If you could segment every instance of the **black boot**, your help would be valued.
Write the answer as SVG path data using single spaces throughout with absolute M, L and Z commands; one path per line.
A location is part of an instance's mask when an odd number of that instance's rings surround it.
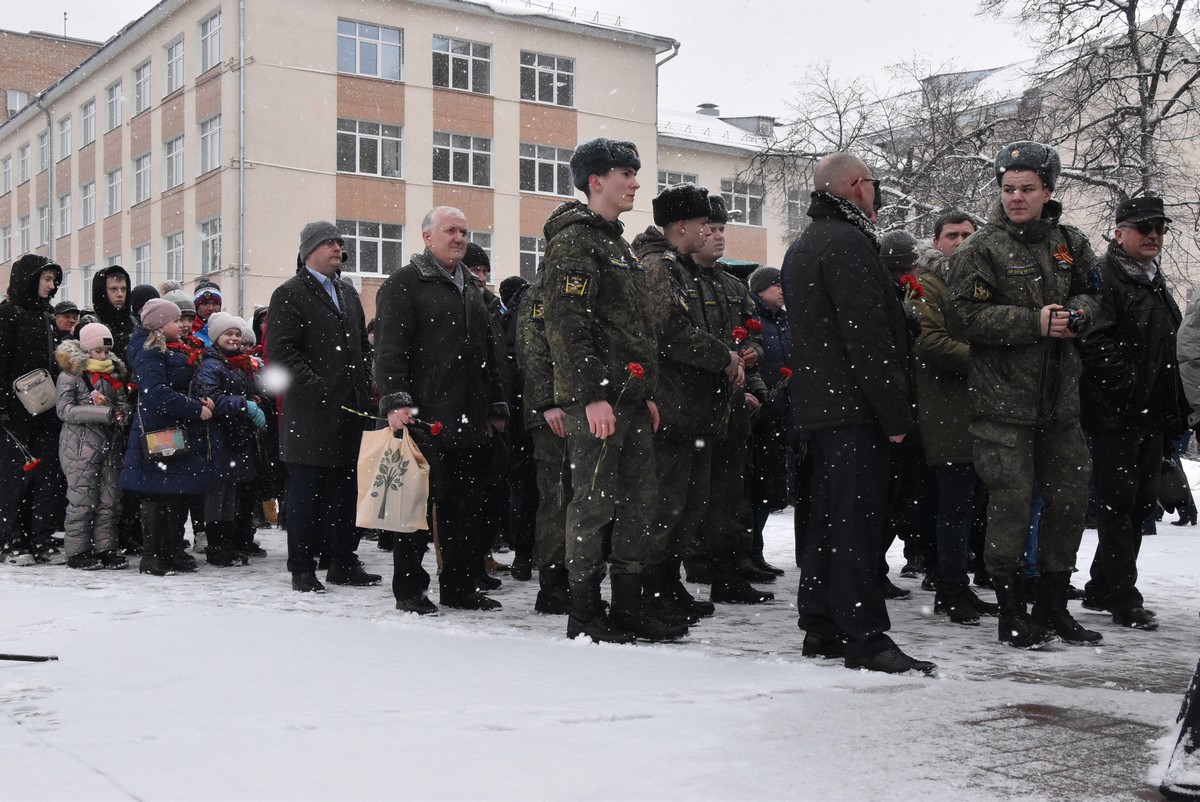
M 715 606 L 712 602 L 694 598 L 684 585 L 680 575 L 683 559 L 677 558 L 663 565 L 665 587 L 668 593 L 672 598 L 676 606 L 682 608 L 687 612 L 700 618 L 711 617 L 715 612 Z
M 744 557 L 738 556 L 735 561 L 736 569 L 741 578 L 748 582 L 757 583 L 771 583 L 775 581 L 778 575 L 772 572 L 758 568 L 749 557 Z
M 567 629 L 567 636 L 573 639 L 582 635 L 596 642 L 627 644 L 637 641 L 633 634 L 609 622 L 603 614 L 600 590 L 600 580 L 598 576 L 587 580 L 570 582 L 571 611 L 568 618 Z
M 540 613 L 552 615 L 570 614 L 572 607 L 572 603 L 566 568 L 558 565 L 552 565 L 539 568 L 539 590 L 535 603 L 535 610 Z
M 358 587 L 372 586 L 381 583 L 382 576 L 366 572 L 361 562 L 356 560 L 351 566 L 331 565 L 327 571 L 326 582 L 330 584 Z
M 710 597 L 713 603 L 761 604 L 774 600 L 774 593 L 767 591 L 759 590 L 751 585 L 733 567 L 729 566 L 720 571 L 713 579 Z
M 1070 614 L 1067 607 L 1070 571 L 1043 571 L 1041 575 L 1038 591 L 1038 598 L 1032 609 L 1032 619 L 1050 629 L 1067 643 L 1080 644 L 1098 644 L 1102 639 L 1101 633 L 1084 628 Z
M 975 596 L 967 585 L 946 585 L 938 589 L 935 598 L 934 612 L 940 614 L 947 614 L 953 623 L 968 625 L 978 625 L 980 618 L 980 612 L 975 608 Z
M 686 626 L 697 623 L 701 617 L 677 604 L 668 584 L 669 563 L 646 568 L 642 573 L 643 607 L 645 613 L 669 624 Z
M 1027 613 L 1022 593 L 1022 579 L 1008 575 L 1007 577 L 992 577 L 992 583 L 996 593 L 999 606 L 998 636 L 1000 642 L 1009 644 L 1017 648 L 1035 648 L 1056 639 L 1054 633 L 1032 620 Z
M 688 629 L 686 625 L 673 625 L 647 614 L 643 607 L 642 594 L 642 575 L 632 573 L 614 574 L 610 577 L 612 592 L 611 623 L 643 640 L 654 641 L 673 640 L 687 635 Z
M 232 567 L 246 564 L 249 561 L 236 555 L 233 539 L 233 523 L 226 521 L 219 522 L 213 521 L 207 521 L 207 527 L 208 545 L 205 554 L 207 564 L 216 567 Z
M 142 556 L 139 565 L 139 572 L 156 576 L 174 575 L 175 573 L 163 558 L 164 540 L 169 524 L 169 517 L 165 508 L 161 503 L 143 502 L 141 510 L 143 526 Z

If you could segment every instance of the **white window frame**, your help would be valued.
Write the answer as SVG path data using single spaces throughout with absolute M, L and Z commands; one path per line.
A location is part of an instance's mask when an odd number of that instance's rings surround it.
M 119 79 L 106 88 L 107 131 L 116 130 L 123 122 L 123 96 L 122 81 Z
M 340 18 L 337 23 L 337 69 L 339 73 L 365 76 L 394 81 L 403 81 L 403 67 L 404 33 L 403 29 Z
M 96 185 L 94 180 L 81 185 L 81 202 L 80 229 L 84 228 L 95 223 L 95 203 Z
M 51 226 L 50 209 L 49 204 L 37 206 L 38 224 L 38 247 L 46 246 L 50 242 L 51 236 Z
M 699 184 L 698 174 L 677 171 L 665 170 L 659 169 L 657 177 L 657 191 L 660 192 L 667 186 L 685 183 Z
M 343 265 L 342 272 L 366 276 L 387 276 L 393 273 L 405 263 L 403 258 L 404 226 L 399 224 L 338 219 L 335 224 L 345 239 L 345 249 L 350 258 Z M 363 264 L 373 265 L 379 269 L 363 269 Z
M 12 190 L 12 156 L 5 156 L 0 162 L 0 194 L 6 194 Z
M 200 144 L 199 167 L 199 175 L 203 175 L 221 166 L 220 147 L 221 115 L 217 114 L 199 123 L 199 140 Z
M 18 233 L 19 251 L 22 255 L 30 252 L 30 215 L 23 215 L 18 218 Z
M 764 188 L 736 178 L 721 179 L 721 193 L 730 211 L 741 211 L 741 216 L 737 223 L 755 226 L 763 227 L 764 195 Z
M 123 169 L 119 167 L 106 174 L 106 195 L 107 203 L 105 216 L 108 217 L 123 211 Z
M 176 231 L 164 236 L 166 275 L 165 280 L 184 281 L 184 231 Z
M 134 112 L 135 116 L 149 109 L 152 101 L 152 62 L 148 59 L 133 69 Z
M 71 114 L 59 119 L 58 126 L 59 152 L 58 161 L 68 158 L 72 153 L 72 119 Z
M 337 172 L 403 179 L 403 126 L 343 118 L 337 118 Z M 369 163 L 373 158 L 374 163 L 373 170 Z M 388 165 L 395 165 L 389 172 Z
M 575 108 L 575 86 L 574 59 L 550 54 L 522 50 L 520 54 L 520 96 L 523 101 L 551 104 L 567 108 Z
M 12 224 L 0 227 L 0 263 L 9 263 L 12 259 Z
M 199 275 L 205 275 L 217 273 L 221 270 L 221 217 L 216 217 L 200 222 L 200 270 Z
M 221 64 L 221 13 L 219 10 L 200 22 L 199 26 L 200 48 L 200 60 L 199 75 Z
M 96 106 L 95 99 L 93 98 L 81 104 L 82 132 L 81 148 L 95 141 L 96 135 L 95 120 Z
M 562 197 L 574 197 L 575 189 L 571 179 L 570 162 L 573 150 L 529 143 L 521 143 L 519 147 L 519 186 L 521 192 L 551 195 Z M 542 188 L 549 181 L 549 189 Z
M 151 243 L 147 242 L 134 247 L 133 257 L 134 265 L 133 275 L 131 279 L 135 286 L 138 285 L 151 283 L 151 274 L 152 270 L 151 257 Z
M 30 177 L 30 146 L 28 142 L 18 147 L 17 155 L 18 163 L 18 185 L 22 184 L 28 181 Z
M 473 230 L 468 232 L 468 242 L 476 244 L 480 247 L 487 256 L 490 262 L 492 254 L 493 240 L 493 236 L 492 232 L 484 231 L 475 231 Z
M 165 46 L 165 64 L 164 97 L 169 95 L 183 88 L 184 84 L 185 56 L 184 38 L 181 36 Z
M 26 90 L 12 89 L 5 90 L 7 116 L 11 117 L 29 104 L 29 94 Z
M 520 236 L 519 241 L 519 268 L 521 276 L 531 281 L 536 277 L 537 266 L 544 257 L 547 246 L 547 240 L 543 237 L 534 237 Z
M 71 232 L 72 194 L 69 192 L 58 197 L 59 228 L 60 236 L 65 236 Z
M 449 132 L 434 131 L 433 143 L 433 169 L 435 182 L 487 187 L 491 187 L 491 172 L 492 142 L 490 138 Z M 481 180 L 477 174 L 479 166 L 486 162 L 486 176 Z M 444 162 L 446 167 L 445 178 L 438 178 L 439 162 Z M 465 174 L 459 169 L 464 159 L 467 170 Z
M 152 185 L 151 153 L 147 152 L 133 159 L 134 177 L 133 205 L 146 201 L 151 197 Z
M 184 135 L 180 135 L 164 143 L 165 179 L 165 189 L 169 190 L 182 184 L 185 180 L 184 165 Z
M 37 134 L 36 140 L 37 144 L 37 150 L 38 168 L 36 172 L 39 173 L 49 169 L 51 160 L 50 140 L 51 134 L 51 130 L 47 128 Z
M 492 48 L 489 44 L 434 34 L 433 39 L 433 62 L 432 83 L 434 87 L 491 95 L 492 91 L 491 71 L 492 67 Z

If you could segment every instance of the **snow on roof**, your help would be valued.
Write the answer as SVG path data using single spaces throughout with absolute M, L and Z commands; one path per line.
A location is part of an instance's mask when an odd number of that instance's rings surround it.
M 694 112 L 676 110 L 659 107 L 658 112 L 658 122 L 657 129 L 660 136 L 668 136 L 708 144 L 734 148 L 750 152 L 759 152 L 766 143 L 765 139 L 714 116 L 705 115 Z

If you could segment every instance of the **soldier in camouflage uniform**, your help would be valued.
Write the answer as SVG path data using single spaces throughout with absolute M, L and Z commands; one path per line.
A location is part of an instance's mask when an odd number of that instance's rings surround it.
M 655 503 L 653 436 L 659 422 L 654 396 L 658 370 L 657 340 L 646 274 L 623 238 L 619 215 L 633 207 L 640 161 L 634 144 L 599 138 L 579 144 L 570 162 L 573 184 L 587 195 L 587 204 L 569 200 L 552 212 L 543 229 L 548 243 L 541 280 L 546 333 L 554 366 L 554 401 L 566 411 L 568 447 L 573 469 L 574 491 L 567 510 L 566 554 L 572 601 L 567 636 L 585 635 L 596 641 L 630 642 L 636 637 L 657 640 L 679 637 L 688 632 L 686 626 L 672 626 L 645 614 L 642 604 L 642 570 L 648 565 L 650 517 Z M 611 564 L 612 606 L 607 622 L 601 609 L 600 584 L 604 569 L 603 536 L 608 523 L 613 522 Z
M 1018 647 L 1031 647 L 1058 636 L 1070 642 L 1098 642 L 1101 634 L 1082 628 L 1067 611 L 1067 594 L 1084 524 L 1091 462 L 1079 424 L 1081 359 L 1071 341 L 1099 312 L 1096 259 L 1086 237 L 1078 229 L 1060 224 L 1061 204 L 1050 199 L 1060 170 L 1059 155 L 1049 146 L 1023 140 L 1002 148 L 995 162 L 1001 198 L 991 207 L 991 222 L 968 239 L 953 255 L 950 268 L 948 329 L 951 336 L 969 343 L 968 377 L 974 441 L 974 463 L 990 494 L 985 560 L 1000 604 L 999 640 Z M 1022 555 L 1029 524 L 1030 502 L 1035 486 L 1046 501 L 1040 526 L 1037 562 L 1042 576 L 1031 617 L 1026 611 L 1020 578 Z
M 565 552 L 566 510 L 572 491 L 570 466 L 567 458 L 566 413 L 554 398 L 553 365 L 545 330 L 541 277 L 525 291 L 516 312 L 516 355 L 522 379 L 525 422 L 533 440 L 538 494 L 538 506 L 535 525 L 533 558 L 539 572 L 540 587 L 535 604 L 536 611 L 549 614 L 566 614 L 571 611 Z
M 659 327 L 660 372 L 656 397 L 660 402 L 661 426 L 655 437 L 655 457 L 659 498 L 652 529 L 653 555 L 643 583 L 645 605 L 651 613 L 665 619 L 694 622 L 715 612 L 712 604 L 694 599 L 680 581 L 681 561 L 705 515 L 709 500 L 709 485 L 713 447 L 722 419 L 725 388 L 745 381 L 740 355 L 725 344 L 721 331 L 710 330 L 703 304 L 688 302 L 686 295 L 698 277 L 699 269 L 689 255 L 702 248 L 708 235 L 710 206 L 707 190 L 688 183 L 665 187 L 653 202 L 655 225 L 634 239 L 633 248 L 653 284 L 654 309 Z

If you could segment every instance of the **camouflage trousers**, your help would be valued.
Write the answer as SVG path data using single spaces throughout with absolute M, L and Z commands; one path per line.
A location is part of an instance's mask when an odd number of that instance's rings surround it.
M 531 431 L 533 442 L 538 494 L 538 504 L 535 525 L 533 560 L 538 570 L 565 565 L 566 521 L 567 505 L 571 498 L 572 491 L 571 476 L 566 438 L 560 438 L 547 426 L 539 426 Z
M 652 421 L 648 408 L 642 403 L 627 403 L 614 408 L 616 423 L 615 432 L 603 441 L 591 434 L 583 405 L 566 408 L 569 453 L 573 480 L 573 493 L 567 508 L 565 552 L 569 577 L 572 582 L 593 580 L 602 575 L 604 564 L 603 544 L 606 526 L 612 521 L 611 570 L 613 574 L 641 573 L 648 564 L 650 519 L 653 512 L 656 494 Z
M 692 551 L 698 557 L 708 557 L 717 562 L 727 561 L 730 556 L 749 556 L 754 550 L 753 514 L 745 495 L 745 475 L 749 454 L 750 416 L 745 406 L 733 408 L 726 434 L 712 441 L 712 454 L 710 466 L 709 495 L 707 515 L 703 517 Z
M 680 561 L 689 551 L 698 529 L 704 520 L 709 501 L 712 443 L 703 438 L 672 437 L 656 437 L 654 443 L 658 493 L 651 532 L 650 564 L 655 565 L 668 561 Z
M 973 454 L 976 471 L 987 487 L 989 500 L 985 554 L 985 567 L 991 575 L 1001 577 L 1020 576 L 1021 560 L 1030 526 L 1030 505 L 1035 486 L 1045 502 L 1039 530 L 1037 562 L 1040 572 L 1068 572 L 1074 570 L 1085 519 L 1091 460 L 1079 424 L 1057 429 L 1009 424 L 978 418 L 970 427 L 974 437 Z

